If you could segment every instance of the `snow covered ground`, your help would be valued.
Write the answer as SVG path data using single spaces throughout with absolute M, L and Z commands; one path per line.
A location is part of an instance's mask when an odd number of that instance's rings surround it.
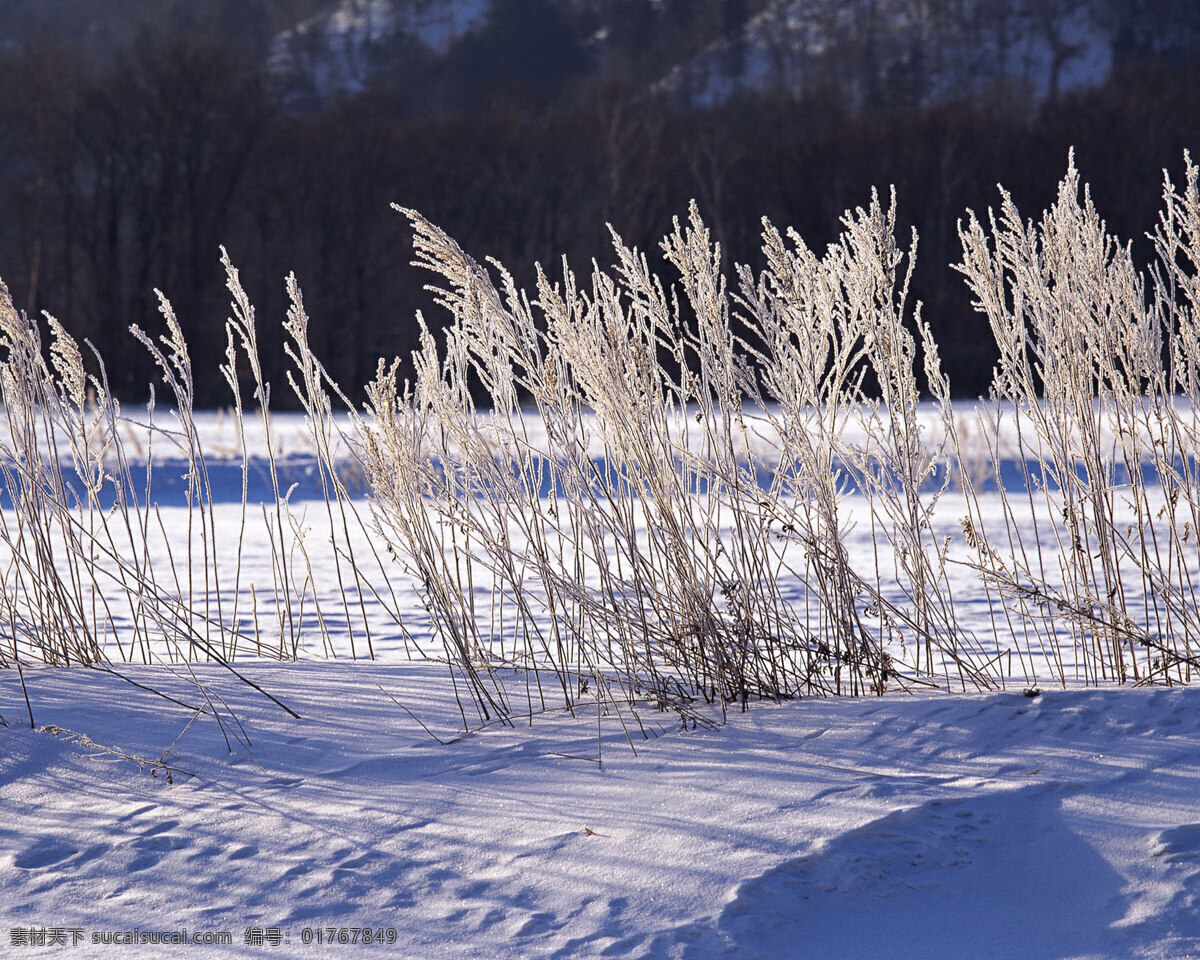
M 598 741 L 593 718 L 541 717 L 532 726 L 494 727 L 444 746 L 429 735 L 452 736 L 458 721 L 436 664 L 312 662 L 250 665 L 246 674 L 301 715 L 298 720 L 213 667 L 197 669 L 242 723 L 224 734 L 210 718 L 141 692 L 113 676 L 48 669 L 26 671 L 38 731 L 30 729 L 16 675 L 0 674 L 0 859 L 0 911 L 6 956 L 21 956 L 14 939 L 48 927 L 83 932 L 76 956 L 127 956 L 676 957 L 1182 958 L 1200 953 L 1200 691 L 1111 689 L 819 700 L 757 706 L 718 729 L 682 730 L 664 715 L 644 714 L 645 734 L 605 722 Z M 105 933 L 182 931 L 188 936 L 229 933 L 229 946 L 98 944 Z M 199 697 L 192 679 L 142 667 L 127 672 L 195 705 Z M 172 777 L 80 742 L 68 729 L 131 756 L 170 764 Z M 385 943 L 318 945 L 317 939 L 368 929 Z
M 401 629 L 370 604 L 377 661 L 353 661 L 332 617 L 328 644 L 312 629 L 293 663 L 238 659 L 240 678 L 215 664 L 114 665 L 114 673 L 32 667 L 0 673 L 0 957 L 58 953 L 84 957 L 376 956 L 426 958 L 556 957 L 1165 958 L 1200 956 L 1200 690 L 1052 686 L 1029 697 L 1019 676 L 1001 693 L 904 693 L 860 700 L 807 698 L 782 705 L 757 704 L 723 724 L 683 729 L 674 713 L 548 712 L 512 727 L 494 724 L 466 735 L 445 665 L 408 659 Z M 339 607 L 333 553 L 320 549 L 323 505 L 305 505 L 301 485 L 294 506 L 311 517 L 311 593 L 331 612 Z M 240 436 L 216 415 L 202 423 L 216 483 L 240 494 Z M 272 577 L 266 526 L 251 523 L 241 546 L 241 592 Z M 965 625 L 1002 651 L 985 602 L 964 579 L 954 598 Z M 280 420 L 278 452 L 302 484 L 306 460 L 301 422 Z M 415 590 L 397 580 L 395 598 L 416 641 L 429 641 Z M 160 532 L 182 544 L 187 513 L 164 489 Z M 224 532 L 239 522 L 240 506 L 223 502 L 213 515 Z M 525 699 L 528 678 L 512 672 L 503 679 L 514 703 Z M 866 523 L 850 548 L 870 550 Z

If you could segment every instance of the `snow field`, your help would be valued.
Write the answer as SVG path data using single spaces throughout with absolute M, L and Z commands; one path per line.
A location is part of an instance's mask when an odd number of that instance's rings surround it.
M 804 700 L 781 706 L 759 705 L 718 729 L 681 730 L 672 716 L 645 710 L 631 749 L 616 725 L 547 714 L 531 726 L 494 726 L 444 746 L 415 722 L 448 739 L 462 724 L 444 693 L 444 667 L 426 663 L 245 664 L 245 673 L 301 715 L 296 720 L 211 665 L 193 669 L 241 721 L 229 750 L 217 723 L 130 687 L 113 676 L 46 668 L 25 671 L 38 725 L 92 733 L 97 742 L 173 766 L 173 784 L 128 760 L 22 725 L 24 702 L 12 672 L 0 675 L 0 809 L 0 900 L 5 928 L 47 925 L 103 930 L 232 930 L 232 948 L 178 948 L 182 956 L 313 956 L 300 940 L 305 927 L 395 927 L 398 957 L 875 957 L 1180 958 L 1200 952 L 1200 800 L 1200 713 L 1195 690 L 1075 689 L 1043 692 Z M 197 697 L 189 672 L 132 667 L 123 671 L 187 702 Z M 291 945 L 246 949 L 245 929 L 279 927 Z M 161 948 L 89 947 L 86 956 L 161 956 Z

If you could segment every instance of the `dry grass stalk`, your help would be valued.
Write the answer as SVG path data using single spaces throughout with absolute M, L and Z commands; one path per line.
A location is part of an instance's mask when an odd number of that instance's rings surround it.
M 242 473 L 239 525 L 222 532 L 196 413 L 190 352 L 169 301 L 159 295 L 165 336 L 132 330 L 159 366 L 172 410 L 169 429 L 152 388 L 145 424 L 134 425 L 110 394 L 102 360 L 48 316 L 49 344 L 0 287 L 0 475 L 8 502 L 0 512 L 1 662 L 108 665 L 110 658 L 229 664 L 244 655 L 297 658 L 313 625 L 325 655 L 374 656 L 381 608 L 417 656 L 432 656 L 410 634 L 389 572 L 396 561 L 415 581 L 466 725 L 509 721 L 560 706 L 637 722 L 630 705 L 651 701 L 693 724 L 753 699 L 817 693 L 869 694 L 912 683 L 983 688 L 1008 680 L 1014 655 L 1023 680 L 1067 679 L 1073 663 L 1084 681 L 1188 682 L 1197 663 L 1200 500 L 1200 173 L 1188 158 L 1183 189 L 1166 180 L 1150 281 L 1103 225 L 1071 160 L 1055 205 L 1033 224 L 1003 192 L 999 211 L 961 223 L 964 276 L 1000 350 L 991 395 L 968 419 L 954 410 L 934 339 L 908 294 L 917 245 L 898 246 L 894 198 L 846 213 L 841 237 L 822 254 L 764 221 L 762 273 L 739 267 L 730 290 L 719 250 L 694 207 L 661 244 L 675 285 L 653 275 L 644 256 L 613 235 L 614 266 L 580 279 L 564 264 L 557 282 L 540 270 L 530 295 L 498 264 L 478 265 L 450 237 L 412 210 L 418 264 L 440 278 L 434 297 L 451 318 L 440 341 L 423 322 L 409 381 L 383 360 L 358 412 L 312 352 L 300 285 L 288 277 L 287 380 L 305 412 L 324 506 L 318 537 L 284 483 L 253 307 L 228 256 L 221 252 L 232 302 L 222 374 L 232 391 Z M 186 463 L 186 541 L 173 545 L 151 484 L 165 445 Z M 250 508 L 243 382 L 264 432 L 271 496 L 258 517 Z M 964 630 L 951 588 L 953 565 L 969 570 L 989 604 L 993 639 Z M 271 543 L 270 582 L 245 582 L 244 538 L 260 520 Z M 964 515 L 960 540 L 939 534 L 936 514 L 955 479 Z M 315 552 L 328 547 L 337 597 L 322 599 Z M 349 494 L 347 464 L 370 482 L 369 507 Z M 934 399 L 933 433 L 917 414 L 921 379 Z M 852 553 L 855 517 L 872 533 L 872 554 Z M 205 693 L 204 709 L 222 718 L 221 701 Z M 1020 483 L 998 482 L 1014 458 Z

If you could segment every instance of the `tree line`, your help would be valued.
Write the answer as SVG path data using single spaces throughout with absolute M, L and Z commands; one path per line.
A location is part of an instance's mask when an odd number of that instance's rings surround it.
M 758 265 L 760 217 L 795 227 L 816 250 L 837 235 L 841 213 L 895 184 L 902 224 L 921 235 L 913 293 L 934 330 L 955 392 L 972 396 L 986 389 L 994 360 L 987 330 L 952 264 L 961 257 L 955 224 L 965 211 L 995 205 L 1001 181 L 1031 213 L 1050 203 L 1071 146 L 1110 229 L 1144 251 L 1159 205 L 1162 168 L 1181 172 L 1185 148 L 1200 151 L 1200 102 L 1193 60 L 1137 53 L 1114 65 L 1105 83 L 1037 100 L 1001 82 L 931 102 L 903 99 L 866 108 L 845 90 L 744 90 L 717 103 L 697 102 L 642 79 L 633 67 L 581 70 L 588 54 L 582 34 L 545 32 L 540 41 L 578 52 L 530 73 L 496 52 L 500 41 L 484 32 L 442 54 L 428 51 L 427 88 L 403 72 L 404 57 L 376 50 L 384 65 L 362 90 L 299 101 L 255 49 L 212 31 L 164 26 L 105 56 L 93 56 L 73 41 L 44 36 L 0 57 L 0 273 L 21 309 L 50 312 L 103 353 L 117 393 L 141 400 L 154 370 L 127 327 L 155 328 L 155 287 L 170 297 L 194 351 L 199 404 L 227 402 L 218 370 L 228 307 L 218 247 L 226 246 L 258 308 L 268 376 L 283 383 L 284 276 L 294 270 L 305 292 L 314 349 L 351 395 L 374 373 L 377 357 L 407 356 L 416 345 L 418 308 L 437 326 L 423 276 L 412 268 L 408 225 L 388 204 L 416 208 L 453 235 L 474 258 L 495 257 L 528 287 L 537 261 L 554 277 L 562 258 L 584 273 L 592 258 L 609 263 L 607 224 L 654 259 L 658 241 L 694 197 L 728 260 Z M 479 70 L 448 69 L 453 55 Z

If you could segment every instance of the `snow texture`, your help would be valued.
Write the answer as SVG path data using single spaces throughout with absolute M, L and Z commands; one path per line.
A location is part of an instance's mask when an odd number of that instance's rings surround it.
M 45 931 L 81 931 L 86 941 L 61 953 L 98 958 L 368 955 L 431 958 L 622 957 L 669 958 L 1178 958 L 1200 956 L 1200 689 L 1083 688 L 1068 684 L 981 694 L 936 692 L 753 705 L 721 726 L 682 729 L 674 714 L 584 704 L 573 717 L 551 710 L 509 728 L 460 714 L 445 665 L 407 659 L 399 628 L 379 617 L 374 662 L 353 661 L 335 632 L 333 659 L 310 637 L 294 663 L 238 659 L 236 670 L 298 715 L 298 719 L 217 664 L 114 665 L 113 671 L 25 667 L 0 674 L 0 956 L 34 953 L 18 944 Z M 228 447 L 230 490 L 240 497 L 239 437 L 226 417 L 207 415 L 201 425 L 214 470 Z M 178 931 L 231 934 L 228 945 L 92 943 L 92 936 Z M 965 625 L 1003 650 L 984 599 L 972 600 L 966 580 L 955 598 Z M 395 944 L 348 945 L 308 942 L 332 929 L 395 930 Z M 280 457 L 304 471 L 303 421 L 279 418 Z M 434 650 L 415 590 L 394 583 L 411 635 Z M 270 580 L 270 550 L 251 531 L 244 550 L 244 578 Z M 313 549 L 313 591 L 326 602 L 337 591 L 332 555 Z M 503 677 L 511 703 L 538 703 L 530 677 L 512 671 Z M 188 512 L 165 499 L 164 534 L 183 531 Z M 266 451 L 248 424 L 247 445 L 258 457 Z
M 302 716 L 297 720 L 210 666 L 195 675 L 221 693 L 245 729 L 228 749 L 219 726 L 106 675 L 53 669 L 26 671 L 38 730 L 30 730 L 16 675 L 0 674 L 0 869 L 1 935 L 42 926 L 104 931 L 231 931 L 231 947 L 176 948 L 200 956 L 313 956 L 303 931 L 331 927 L 396 928 L 398 957 L 815 957 L 1178 958 L 1200 954 L 1200 692 L 1189 690 L 1079 690 L 802 701 L 780 706 L 758 705 L 717 730 L 682 731 L 661 715 L 644 715 L 645 735 L 631 722 L 632 749 L 615 723 L 550 715 L 514 729 L 493 727 L 446 746 L 435 741 L 414 718 L 445 739 L 458 724 L 437 664 L 311 662 L 250 665 L 248 675 Z M 191 677 L 143 667 L 125 672 L 189 703 L 198 697 Z M 88 732 L 94 742 L 173 766 L 172 778 L 72 740 L 64 730 Z M 78 956 L 155 956 L 163 948 L 88 945 Z M 289 943 L 247 949 L 245 931 L 275 928 Z

